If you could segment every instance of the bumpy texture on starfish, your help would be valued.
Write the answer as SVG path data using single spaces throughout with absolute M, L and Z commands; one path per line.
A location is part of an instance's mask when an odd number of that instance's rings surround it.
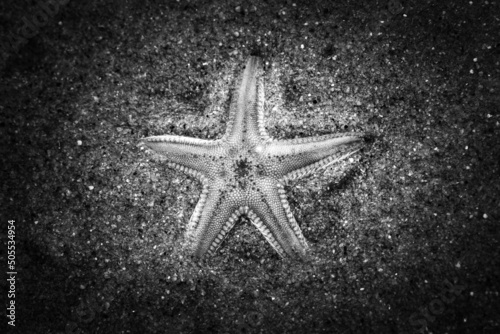
M 304 176 L 320 168 L 347 157 L 359 150 L 363 143 L 363 133 L 330 134 L 316 137 L 300 138 L 288 140 L 273 140 L 267 133 L 264 123 L 264 91 L 260 58 L 252 57 L 248 60 L 238 88 L 235 92 L 229 110 L 229 120 L 225 135 L 219 140 L 206 140 L 187 137 L 169 135 L 148 137 L 141 140 L 144 144 L 158 153 L 167 157 L 168 165 L 200 180 L 203 186 L 203 190 L 187 228 L 185 238 L 186 246 L 195 257 L 202 258 L 206 253 L 213 254 L 234 225 L 240 215 L 246 215 L 278 253 L 283 257 L 307 258 L 308 245 L 290 209 L 283 186 L 286 180 Z

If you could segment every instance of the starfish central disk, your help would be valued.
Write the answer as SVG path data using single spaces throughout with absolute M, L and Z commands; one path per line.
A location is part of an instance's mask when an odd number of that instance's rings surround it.
M 190 219 L 185 236 L 185 246 L 196 257 L 201 258 L 208 253 L 213 254 L 241 215 L 246 215 L 274 249 L 283 257 L 306 258 L 308 253 L 308 245 L 290 209 L 283 185 L 286 180 L 304 176 L 358 151 L 363 146 L 363 133 L 347 133 L 286 140 L 274 140 L 268 135 L 264 125 L 264 91 L 260 59 L 252 56 L 248 61 L 234 94 L 229 109 L 229 120 L 225 135 L 219 140 L 209 140 L 169 135 L 149 137 L 142 139 L 142 143 L 158 153 L 166 157 L 168 166 L 181 171 L 201 181 L 203 188 L 200 198 Z

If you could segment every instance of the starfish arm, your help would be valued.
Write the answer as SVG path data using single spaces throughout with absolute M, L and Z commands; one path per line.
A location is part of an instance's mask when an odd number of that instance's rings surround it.
M 267 181 L 261 181 L 259 187 L 260 199 L 251 202 L 256 204 L 250 206 L 248 216 L 252 222 L 276 251 L 283 257 L 288 256 L 294 258 L 298 256 L 303 259 L 307 259 L 307 253 L 309 248 L 300 228 L 293 215 L 286 197 L 285 191 L 282 185 L 269 180 Z
M 261 71 L 260 59 L 257 57 L 250 57 L 246 65 L 244 72 L 239 81 L 238 88 L 235 89 L 235 94 L 230 105 L 229 114 L 229 119 L 225 137 L 228 141 L 233 143 L 248 140 L 271 140 L 265 128 L 264 121 L 264 85 L 261 76 Z
M 318 169 L 340 160 L 344 159 L 360 150 L 364 143 L 364 135 L 361 133 L 346 133 L 342 134 L 334 134 L 315 137 L 301 138 L 272 142 L 265 146 L 263 154 L 280 161 L 276 168 L 278 174 L 283 180 L 301 177 L 313 172 Z
M 155 136 L 144 138 L 140 141 L 145 145 L 161 155 L 165 156 L 168 161 L 168 166 L 177 169 L 197 178 L 202 180 L 208 176 L 212 169 L 213 161 L 218 158 L 218 152 L 220 145 L 219 141 L 212 141 L 195 138 L 168 135 L 162 136 Z
M 186 248 L 190 251 L 192 255 L 199 259 L 203 258 L 206 253 L 213 254 L 220 245 L 227 234 L 232 228 L 240 215 L 246 212 L 246 208 L 237 206 L 235 201 L 231 201 L 231 199 L 221 182 L 216 182 L 213 185 L 205 184 L 199 200 L 189 222 L 186 233 Z

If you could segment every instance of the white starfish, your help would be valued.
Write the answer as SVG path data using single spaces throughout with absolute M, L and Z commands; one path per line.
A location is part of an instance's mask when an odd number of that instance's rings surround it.
M 172 135 L 156 136 L 143 138 L 141 142 L 158 153 L 167 157 L 168 166 L 184 172 L 201 181 L 203 185 L 203 190 L 189 223 L 185 237 L 186 247 L 197 257 L 201 258 L 207 253 L 214 253 L 240 216 L 246 215 L 278 253 L 283 256 L 307 258 L 308 245 L 289 207 L 283 184 L 288 179 L 301 177 L 315 170 L 347 157 L 359 150 L 363 143 L 363 133 L 334 134 L 288 140 L 272 140 L 264 127 L 264 90 L 259 57 L 251 57 L 247 63 L 238 89 L 230 106 L 228 127 L 222 139 L 213 141 Z

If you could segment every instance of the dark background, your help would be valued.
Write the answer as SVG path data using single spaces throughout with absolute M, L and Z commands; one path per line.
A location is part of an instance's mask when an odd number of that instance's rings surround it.
M 500 332 L 499 175 L 500 7 L 498 1 L 259 1 L 255 2 L 205 1 L 70 1 L 43 17 L 40 1 L 2 1 L 0 5 L 0 151 L 2 239 L 1 260 L 6 269 L 7 220 L 16 220 L 16 327 L 8 330 L 13 333 L 397 333 L 413 332 L 452 333 L 496 333 Z M 231 87 L 250 53 L 260 55 L 266 63 L 267 126 L 272 137 L 287 138 L 357 130 L 372 132 L 377 139 L 353 161 L 289 184 L 286 189 L 295 216 L 315 253 L 310 264 L 281 260 L 254 227 L 243 218 L 215 255 L 202 264 L 192 262 L 180 249 L 185 227 L 200 193 L 200 184 L 182 174 L 169 169 L 135 144 L 146 135 L 173 134 L 216 139 L 224 132 Z M 26 21 L 41 23 L 25 41 L 20 39 Z M 2 301 L 9 287 L 2 279 Z

